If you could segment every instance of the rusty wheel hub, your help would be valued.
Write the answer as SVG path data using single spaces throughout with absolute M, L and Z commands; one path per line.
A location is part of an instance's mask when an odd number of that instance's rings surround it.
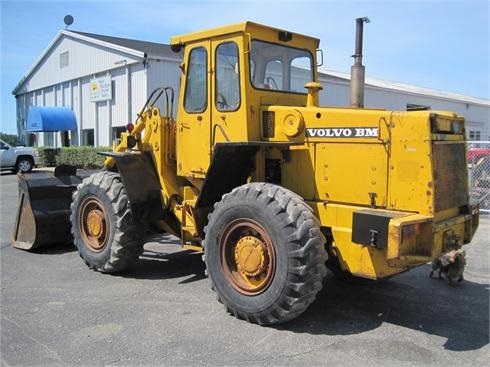
M 272 280 L 275 269 L 275 253 L 271 238 L 260 224 L 250 219 L 237 219 L 229 224 L 224 231 L 219 243 L 221 258 L 221 262 L 225 277 L 238 292 L 248 295 L 256 295 L 261 293 L 268 287 Z
M 80 219 L 81 231 L 82 236 L 85 243 L 92 251 L 99 252 L 103 250 L 107 243 L 107 217 L 102 205 L 97 199 L 90 199 L 81 207 L 81 215 Z

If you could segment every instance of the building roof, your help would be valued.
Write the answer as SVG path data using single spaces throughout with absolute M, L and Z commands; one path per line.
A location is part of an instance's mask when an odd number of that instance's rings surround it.
M 98 40 L 108 44 L 118 45 L 128 49 L 136 50 L 142 52 L 146 55 L 151 58 L 172 57 L 179 57 L 181 56 L 172 51 L 169 45 L 165 44 L 137 40 L 90 33 L 85 32 L 73 31 L 68 31 L 72 33 L 96 40 Z
M 446 100 L 450 100 L 486 106 L 490 106 L 490 100 L 468 96 L 456 93 L 438 90 L 422 87 L 396 82 L 392 82 L 374 78 L 366 77 L 365 80 L 365 85 L 376 88 L 384 89 L 416 95 L 429 96 Z M 348 83 L 350 80 L 350 74 L 346 73 L 324 69 L 320 69 L 318 73 L 325 75 L 330 79 L 331 78 Z

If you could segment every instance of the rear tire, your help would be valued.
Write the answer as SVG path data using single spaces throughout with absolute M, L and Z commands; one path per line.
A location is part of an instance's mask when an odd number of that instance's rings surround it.
M 224 195 L 209 217 L 209 222 L 205 229 L 204 256 L 207 269 L 213 288 L 229 313 L 253 323 L 264 325 L 286 322 L 300 315 L 314 300 L 316 295 L 321 289 L 326 270 L 325 263 L 327 255 L 324 247 L 325 239 L 321 232 L 318 220 L 300 197 L 285 188 L 268 183 L 252 183 L 235 188 L 231 193 Z
M 81 257 L 90 268 L 101 272 L 110 273 L 119 272 L 127 269 L 136 262 L 143 250 L 143 244 L 144 226 L 134 220 L 131 212 L 127 193 L 118 174 L 105 171 L 96 173 L 83 180 L 74 193 L 71 208 L 71 214 L 72 232 L 75 244 Z

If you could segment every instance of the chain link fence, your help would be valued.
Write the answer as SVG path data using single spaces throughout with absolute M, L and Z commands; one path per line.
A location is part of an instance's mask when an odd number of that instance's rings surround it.
M 469 182 L 471 199 L 480 203 L 480 212 L 483 213 L 490 214 L 490 141 L 468 141 L 467 159 L 469 172 Z

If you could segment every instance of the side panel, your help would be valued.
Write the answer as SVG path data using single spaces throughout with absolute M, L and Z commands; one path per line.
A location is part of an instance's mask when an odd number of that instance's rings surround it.
M 395 113 L 392 120 L 391 153 L 389 176 L 388 208 L 393 209 L 417 212 L 422 214 L 433 215 L 434 181 L 433 183 L 430 143 L 430 129 L 427 113 Z
M 281 175 L 281 185 L 291 190 L 299 195 L 306 200 L 313 200 L 316 194 L 315 185 L 315 144 L 304 146 L 305 145 L 297 146 L 292 145 L 282 156 Z
M 359 205 L 385 207 L 387 203 L 387 163 L 388 159 L 385 147 L 381 144 L 353 143 L 343 142 L 341 143 L 326 143 L 318 144 L 316 149 L 315 180 L 319 200 L 333 201 L 339 203 L 354 203 Z

